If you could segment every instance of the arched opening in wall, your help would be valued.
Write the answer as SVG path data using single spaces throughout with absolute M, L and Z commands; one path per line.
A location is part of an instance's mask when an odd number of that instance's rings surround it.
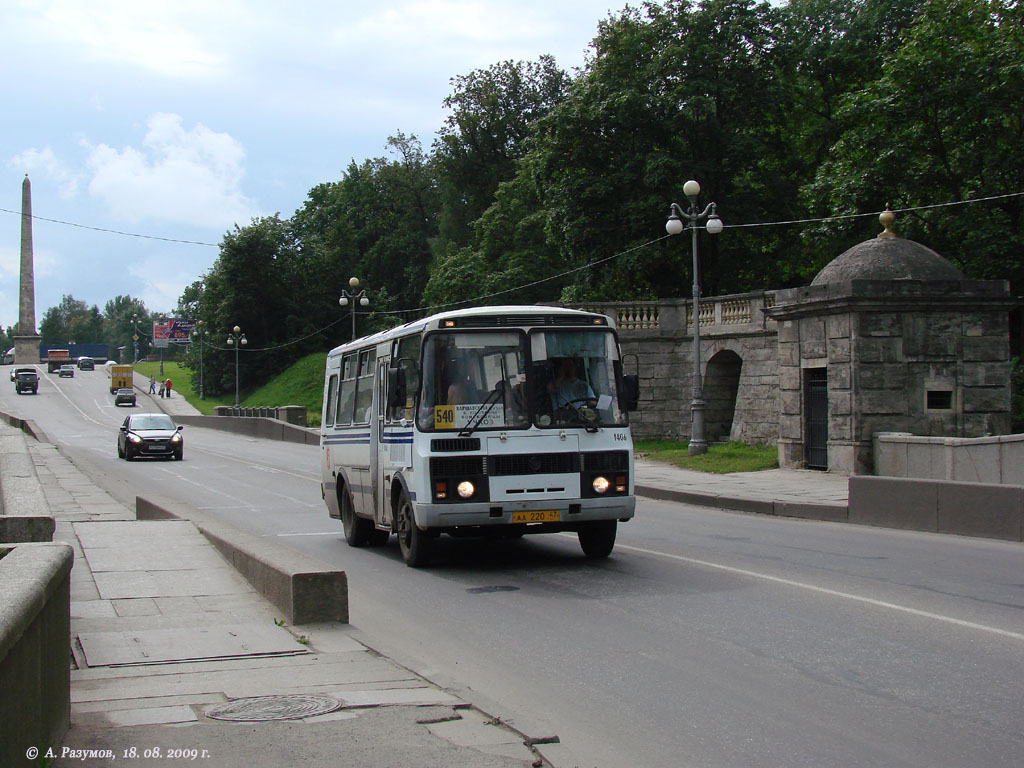
M 705 427 L 708 443 L 728 441 L 732 428 L 743 360 L 738 354 L 730 350 L 722 350 L 708 360 L 704 381 L 703 391 L 705 403 Z

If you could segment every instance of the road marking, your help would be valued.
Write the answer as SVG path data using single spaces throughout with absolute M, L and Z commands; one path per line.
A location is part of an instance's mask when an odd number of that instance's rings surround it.
M 879 600 L 817 586 L 785 578 L 697 559 L 628 545 L 617 544 L 616 548 L 693 564 L 807 590 L 830 596 L 851 600 L 872 606 L 884 608 L 971 629 L 983 631 L 1017 640 L 1024 641 L 1024 634 L 1018 633 L 989 626 Z

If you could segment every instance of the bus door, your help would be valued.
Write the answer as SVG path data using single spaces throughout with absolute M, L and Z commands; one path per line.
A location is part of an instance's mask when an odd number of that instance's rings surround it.
M 389 357 L 379 357 L 377 367 L 377 385 L 375 395 L 375 420 L 371 442 L 371 475 L 373 479 L 374 521 L 379 526 L 389 526 L 391 522 L 391 514 L 388 490 L 391 471 L 388 458 L 389 446 L 386 434 L 387 386 Z

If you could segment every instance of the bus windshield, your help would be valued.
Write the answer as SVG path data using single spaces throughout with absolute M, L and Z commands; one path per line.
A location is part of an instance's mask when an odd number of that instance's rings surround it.
M 496 429 L 580 427 L 594 432 L 599 426 L 624 426 L 627 422 L 626 413 L 620 409 L 617 396 L 615 366 L 618 355 L 614 336 L 609 330 L 542 330 L 526 333 L 518 330 L 441 332 L 430 335 L 424 343 L 422 389 L 419 400 L 418 425 L 422 430 L 452 430 L 467 434 L 477 430 Z

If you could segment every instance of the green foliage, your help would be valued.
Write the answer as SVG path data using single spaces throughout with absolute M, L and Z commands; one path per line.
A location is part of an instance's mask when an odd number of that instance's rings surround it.
M 225 338 L 237 324 L 249 341 L 238 353 L 241 387 L 249 392 L 307 354 L 322 354 L 350 337 L 352 313 L 337 304 L 352 275 L 358 277 L 371 305 L 356 315 L 356 335 L 367 334 L 438 308 L 474 304 L 662 298 L 688 296 L 692 280 L 689 238 L 663 235 L 671 201 L 687 206 L 681 184 L 693 177 L 703 188 L 699 207 L 713 200 L 727 228 L 721 235 L 700 237 L 701 287 L 705 295 L 804 285 L 835 255 L 878 232 L 874 218 L 847 218 L 818 225 L 759 226 L 763 223 L 878 211 L 885 205 L 920 209 L 898 218 L 896 230 L 954 260 L 971 278 L 1009 278 L 1018 293 L 1024 281 L 1024 6 L 1019 0 L 791 0 L 784 5 L 748 0 L 668 0 L 629 6 L 600 20 L 585 67 L 569 76 L 548 55 L 531 62 L 505 61 L 455 77 L 443 105 L 449 112 L 429 153 L 415 137 L 398 132 L 386 140 L 387 156 L 350 163 L 339 178 L 316 185 L 293 216 L 259 218 L 226 234 L 212 269 L 179 297 L 177 315 L 201 321 L 210 334 L 183 352 L 195 388 L 202 368 L 207 396 L 233 396 L 236 356 Z M 119 296 L 100 314 L 68 296 L 40 324 L 44 341 L 98 341 L 131 348 L 131 316 L 145 317 L 140 341 L 148 340 L 151 315 L 139 301 Z M 998 196 L 968 209 L 922 207 Z
M 778 464 L 778 452 L 775 446 L 758 446 L 735 443 L 709 445 L 708 450 L 705 454 L 690 456 L 687 444 L 671 441 L 635 441 L 636 454 L 652 460 L 665 462 L 684 469 L 721 474 L 736 472 L 749 472 L 777 468 Z

